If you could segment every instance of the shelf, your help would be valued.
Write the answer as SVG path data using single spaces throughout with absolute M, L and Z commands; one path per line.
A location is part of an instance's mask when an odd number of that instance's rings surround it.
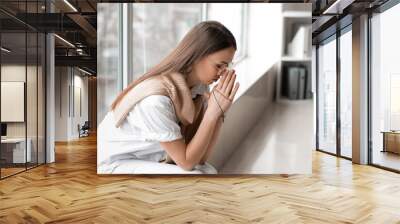
M 297 18 L 310 19 L 311 21 L 311 12 L 303 11 L 286 11 L 284 12 L 283 13 L 283 17 L 286 18 Z
M 311 57 L 307 57 L 301 58 L 290 56 L 282 56 L 281 60 L 285 62 L 311 62 Z

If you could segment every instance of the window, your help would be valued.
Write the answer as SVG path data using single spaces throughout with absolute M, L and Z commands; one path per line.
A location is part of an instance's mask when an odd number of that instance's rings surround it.
M 215 20 L 220 22 L 226 26 L 233 34 L 236 40 L 238 48 L 234 59 L 234 63 L 236 63 L 240 60 L 246 57 L 246 42 L 245 37 L 247 26 L 247 16 L 248 6 L 247 4 L 233 3 L 228 4 L 224 3 L 212 3 L 207 5 L 207 20 Z
M 390 130 L 400 130 L 400 99 L 399 101 L 400 95 L 400 73 L 398 74 L 391 74 L 390 79 L 390 123 Z
M 164 4 L 160 3 L 156 4 L 135 3 L 129 5 L 133 7 L 132 26 L 132 32 L 133 44 L 130 50 L 132 50 L 133 70 L 132 74 L 128 74 L 129 80 L 133 80 L 146 72 L 153 66 L 160 62 L 179 42 L 188 31 L 194 26 L 202 20 L 202 4 Z
M 343 33 L 340 37 L 340 122 L 341 148 L 340 146 L 341 155 L 350 158 L 352 157 L 352 35 L 351 26 L 341 32 Z
M 132 32 L 132 37 L 133 41 L 131 49 L 132 50 L 133 72 L 127 75 L 130 82 L 143 74 L 150 68 L 160 62 L 179 42 L 190 29 L 202 20 L 215 20 L 220 22 L 230 29 L 235 37 L 237 42 L 238 49 L 233 62 L 243 59 L 246 55 L 246 42 L 244 38 L 245 34 L 247 13 L 247 4 L 218 4 L 214 3 L 208 4 L 202 3 L 192 4 L 142 4 L 134 3 L 128 7 L 133 7 L 132 12 L 132 17 L 128 16 L 128 18 L 132 18 L 132 30 L 127 32 Z
M 246 33 L 247 13 L 248 4 L 231 4 L 187 3 L 183 4 L 161 3 L 122 3 L 118 4 L 100 3 L 98 7 L 98 62 L 99 60 L 97 81 L 98 89 L 98 98 L 105 99 L 98 102 L 98 122 L 100 123 L 109 109 L 110 105 L 117 95 L 125 86 L 145 73 L 164 58 L 176 47 L 179 42 L 193 26 L 204 20 L 215 20 L 219 21 L 228 27 L 236 38 L 238 49 L 235 55 L 234 62 L 243 59 L 246 55 L 246 41 L 244 37 Z
M 113 101 L 122 89 L 122 78 L 119 66 L 120 57 L 119 56 L 120 44 L 119 40 L 120 34 L 120 27 L 119 23 L 121 4 L 109 3 L 98 4 L 98 24 L 100 24 L 97 31 L 98 35 L 98 62 L 99 60 L 98 67 L 97 83 L 98 91 L 98 99 L 103 99 L 98 101 L 97 119 L 99 124 L 103 120 Z M 112 22 L 105 22 L 106 20 Z
M 319 109 L 318 112 L 318 149 L 332 153 L 336 153 L 336 40 L 334 35 L 326 43 L 319 46 L 318 51 L 318 82 L 318 100 L 317 105 Z
M 374 14 L 371 20 L 371 42 L 371 65 L 372 69 L 371 74 L 371 109 L 370 113 L 372 123 L 371 127 L 372 147 L 372 164 L 379 165 L 400 171 L 400 151 L 396 151 L 400 148 L 400 132 L 392 133 L 391 132 L 400 130 L 400 67 L 398 57 L 398 52 L 400 52 L 400 42 L 399 44 L 400 34 L 397 29 L 400 18 L 400 3 L 379 14 Z

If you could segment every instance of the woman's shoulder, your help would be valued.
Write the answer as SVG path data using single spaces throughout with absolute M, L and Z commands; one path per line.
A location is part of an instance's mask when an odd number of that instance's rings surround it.
M 168 107 L 172 105 L 172 101 L 168 96 L 160 95 L 151 95 L 142 99 L 138 104 L 141 106 L 151 106 L 149 107 L 159 106 Z
M 136 104 L 135 108 L 130 112 L 129 119 L 137 120 L 141 120 L 148 124 L 150 123 L 154 126 L 155 123 L 164 123 L 170 121 L 177 122 L 177 119 L 172 101 L 169 97 L 162 95 L 151 95 L 144 98 Z

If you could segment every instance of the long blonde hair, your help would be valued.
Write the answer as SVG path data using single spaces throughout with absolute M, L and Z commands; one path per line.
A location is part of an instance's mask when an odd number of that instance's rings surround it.
M 232 33 L 222 24 L 216 21 L 204 21 L 193 27 L 184 37 L 173 51 L 163 59 L 160 63 L 153 67 L 143 75 L 129 84 L 117 97 L 112 104 L 110 108 L 114 109 L 126 94 L 139 83 L 149 78 L 154 76 L 176 72 L 186 75 L 190 72 L 194 63 L 208 55 L 224 49 L 232 47 L 236 50 L 237 48 L 235 39 Z

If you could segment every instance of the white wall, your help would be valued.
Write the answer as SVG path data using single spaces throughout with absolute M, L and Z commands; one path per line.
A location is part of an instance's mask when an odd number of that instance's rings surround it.
M 283 20 L 282 15 L 282 4 L 249 4 L 248 30 L 247 35 L 248 52 L 248 57 L 239 63 L 235 68 L 237 75 L 237 81 L 241 84 L 236 97 L 237 98 L 253 85 L 266 72 L 271 69 L 273 65 L 281 59 L 282 45 L 282 24 Z
M 10 106 L 4 106 L 2 101 L 2 108 L 1 106 L 2 113 L 19 113 L 23 120 L 19 122 L 7 122 L 7 137 L 11 138 L 16 137 L 18 138 L 27 136 L 31 145 L 30 145 L 32 161 L 36 162 L 36 158 L 38 158 L 40 163 L 44 163 L 45 138 L 44 140 L 45 130 L 44 101 L 45 99 L 44 80 L 44 74 L 40 65 L 36 66 L 21 64 L 3 64 L 1 67 L 1 82 L 25 82 L 26 92 L 26 100 L 24 95 L 20 98 L 23 102 L 19 102 L 20 106 L 18 108 Z M 13 99 L 6 94 L 11 94 L 3 91 L 7 90 L 2 88 L 2 98 L 9 98 L 8 100 Z M 24 89 L 19 89 L 19 94 L 24 94 Z M 26 120 L 24 117 L 26 112 Z
M 28 83 L 25 81 L 26 71 L 29 75 L 36 74 L 36 67 L 32 66 L 19 65 L 15 64 L 15 65 L 10 64 L 8 65 L 1 65 L 1 81 L 15 81 Z M 37 106 L 36 101 L 36 88 L 27 88 L 27 104 L 32 107 L 28 109 L 27 108 L 28 136 L 36 129 L 36 113 L 32 113 Z M 7 122 L 8 126 L 7 127 L 7 137 L 25 137 L 25 130 L 26 122 Z M 28 77 L 29 85 L 32 86 L 36 86 L 36 79 L 35 81 Z M 1 108 L 1 110 L 7 110 L 7 108 Z M 30 103 L 35 102 L 34 105 Z
M 84 122 L 88 120 L 88 78 L 82 74 L 79 70 L 68 67 L 56 67 L 55 110 L 55 124 L 56 126 L 55 141 L 67 141 L 79 138 L 78 137 L 78 124 L 83 125 Z M 79 113 L 79 108 L 76 106 L 80 104 L 81 106 L 82 113 Z M 78 92 L 79 88 L 81 97 L 78 97 L 79 96 Z M 81 103 L 77 102 L 80 98 Z
M 26 69 L 28 69 L 28 72 L 32 70 L 32 66 L 25 67 L 25 65 L 2 65 L 1 70 L 1 81 L 4 82 L 22 82 L 26 83 L 25 77 L 26 73 Z M 20 137 L 24 137 L 25 135 L 25 122 L 7 122 L 8 124 L 8 136 Z M 6 111 L 10 109 L 8 108 L 1 108 L 2 112 L 2 114 Z M 22 109 L 22 113 L 24 113 L 24 106 Z M 2 96 L 2 98 L 6 97 L 8 96 Z M 3 94 L 3 89 L 2 92 Z
M 67 130 L 67 120 L 69 115 L 68 112 L 68 99 L 69 101 L 68 90 L 69 83 L 68 68 L 66 67 L 56 67 L 55 70 L 55 127 L 55 141 L 65 141 L 68 139 Z

